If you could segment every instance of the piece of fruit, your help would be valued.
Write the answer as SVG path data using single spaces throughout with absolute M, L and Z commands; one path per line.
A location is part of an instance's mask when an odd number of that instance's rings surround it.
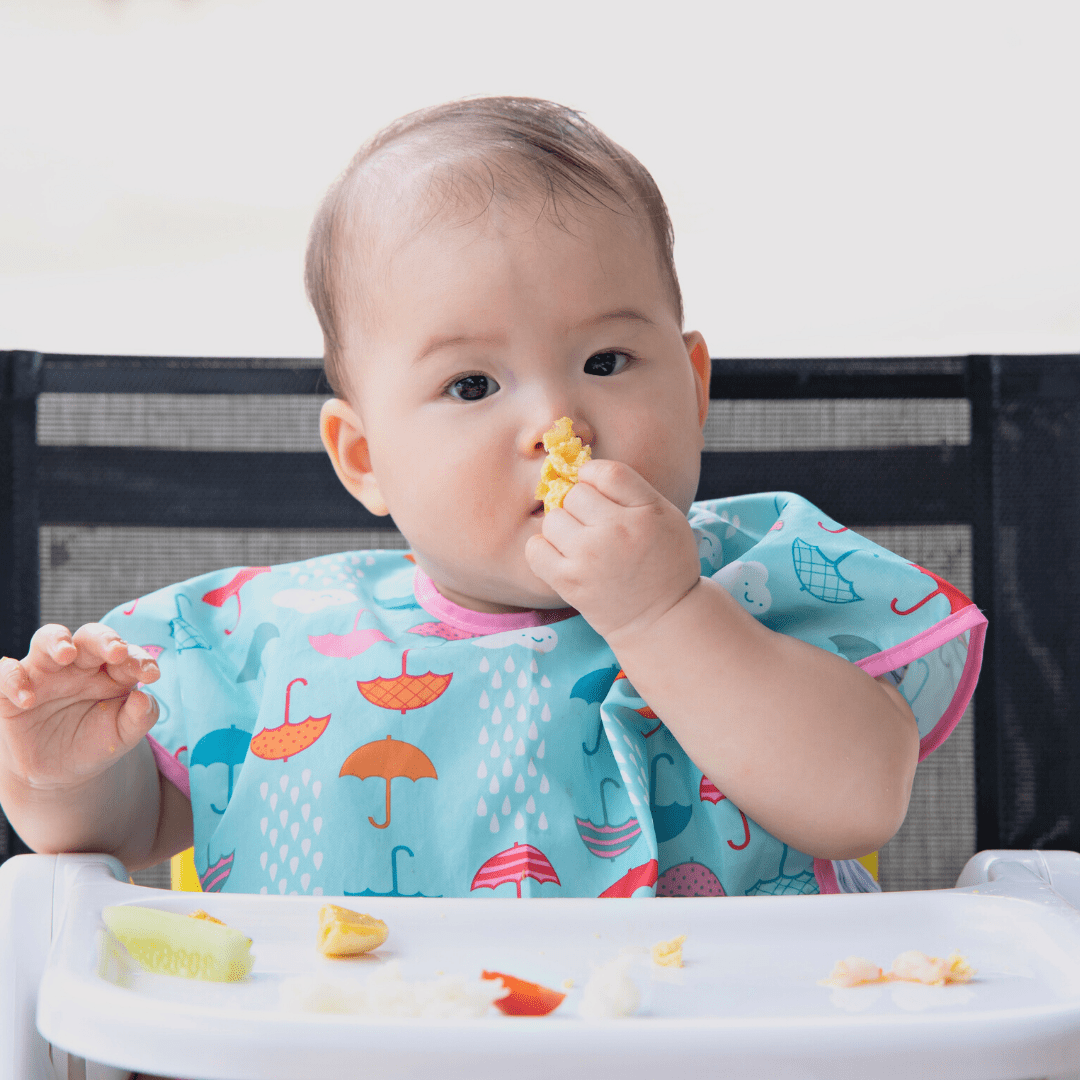
M 329 957 L 344 957 L 362 954 L 378 947 L 388 939 L 388 929 L 386 923 L 374 917 L 331 904 L 320 907 L 317 947 L 322 954 Z
M 215 920 L 198 918 L 138 905 L 117 905 L 103 908 L 102 916 L 106 926 L 123 944 L 132 957 L 146 970 L 153 973 L 223 982 L 240 981 L 251 971 L 254 959 L 250 952 L 251 939 Z
M 565 998 L 565 994 L 548 988 L 536 983 L 526 981 L 501 973 L 484 970 L 480 978 L 487 980 L 500 980 L 509 992 L 506 996 L 494 1001 L 495 1006 L 506 1015 L 539 1016 L 548 1014 L 558 1007 Z
M 652 945 L 651 954 L 653 963 L 660 966 L 677 967 L 682 967 L 682 946 L 686 939 L 686 935 L 681 935 L 669 941 L 662 941 Z

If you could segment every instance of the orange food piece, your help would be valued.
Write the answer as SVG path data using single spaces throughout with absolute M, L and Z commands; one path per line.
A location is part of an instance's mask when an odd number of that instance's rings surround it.
M 543 464 L 541 478 L 535 492 L 535 497 L 544 501 L 545 514 L 557 507 L 561 507 L 566 494 L 577 481 L 579 467 L 591 458 L 591 447 L 583 446 L 581 439 L 573 434 L 572 420 L 568 417 L 561 417 L 543 436 L 543 443 L 548 455 Z
M 506 1015 L 540 1016 L 549 1014 L 561 1004 L 566 995 L 536 983 L 526 981 L 501 973 L 484 970 L 481 975 L 483 979 L 500 980 L 509 991 L 507 995 L 493 1002 Z
M 374 917 L 332 904 L 327 904 L 320 907 L 317 950 L 327 957 L 342 957 L 360 955 L 380 946 L 388 938 L 388 929 L 385 922 Z
M 222 926 L 226 925 L 223 921 L 211 916 L 204 909 L 197 909 L 189 913 L 190 918 L 212 922 Z

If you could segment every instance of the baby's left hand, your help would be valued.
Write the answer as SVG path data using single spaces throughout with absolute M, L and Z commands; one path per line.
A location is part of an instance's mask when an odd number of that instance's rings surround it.
M 701 576 L 696 540 L 685 515 L 629 466 L 613 460 L 595 459 L 581 465 L 578 482 L 565 498 L 563 507 L 545 515 L 541 534 L 529 538 L 525 551 L 530 568 L 609 641 L 652 625 L 692 590 Z

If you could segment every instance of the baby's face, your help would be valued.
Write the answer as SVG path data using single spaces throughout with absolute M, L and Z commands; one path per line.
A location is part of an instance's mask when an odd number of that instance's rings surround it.
M 683 335 L 644 226 L 609 211 L 578 211 L 567 232 L 533 208 L 499 209 L 494 206 L 471 223 L 436 219 L 392 250 L 373 298 L 377 319 L 345 337 L 363 343 L 346 359 L 350 398 L 367 449 L 370 475 L 362 500 L 377 511 L 380 497 L 424 569 L 446 597 L 470 608 L 490 611 L 563 606 L 556 592 L 532 573 L 524 557 L 526 539 L 541 530 L 543 510 L 534 493 L 544 457 L 542 435 L 560 416 L 568 416 L 594 456 L 628 463 L 678 508 L 687 511 L 697 489 L 708 390 L 701 377 L 709 362 L 700 334 Z M 688 355 L 696 346 L 697 372 Z

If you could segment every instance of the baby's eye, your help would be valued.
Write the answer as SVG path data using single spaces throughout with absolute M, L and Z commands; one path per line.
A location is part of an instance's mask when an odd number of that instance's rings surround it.
M 615 374 L 622 370 L 629 362 L 629 357 L 625 353 L 610 351 L 598 353 L 592 356 L 585 362 L 584 370 L 586 374 L 601 376 L 607 376 Z
M 482 399 L 494 393 L 500 389 L 499 384 L 491 377 L 479 374 L 474 374 L 461 377 L 453 382 L 447 389 L 449 396 L 465 401 L 473 401 Z

